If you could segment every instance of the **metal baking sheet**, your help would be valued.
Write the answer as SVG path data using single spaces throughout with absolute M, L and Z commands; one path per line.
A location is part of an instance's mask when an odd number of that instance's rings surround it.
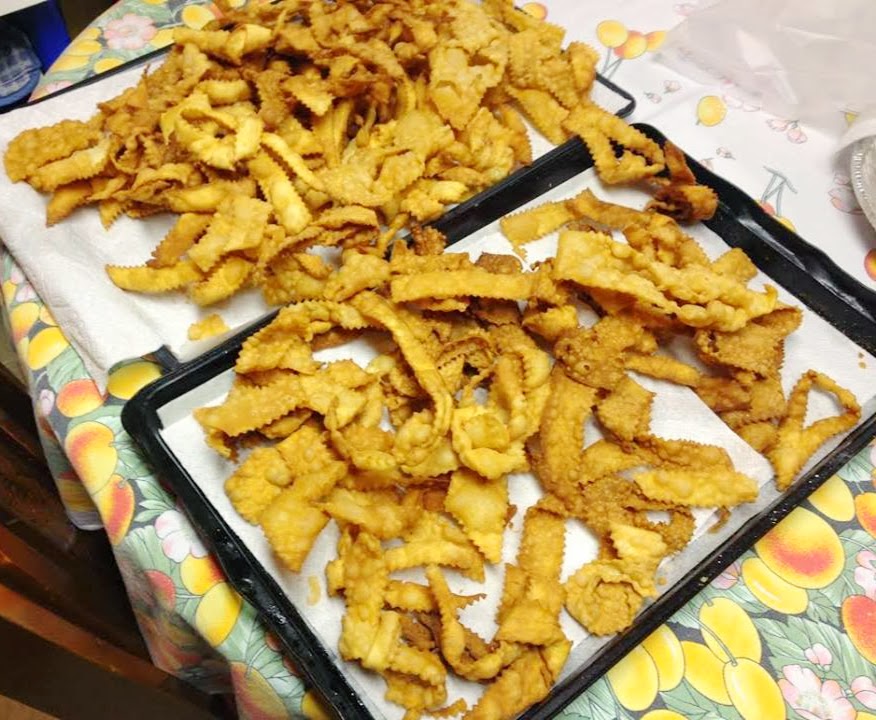
M 231 582 L 262 613 L 268 625 L 281 637 L 306 677 L 319 688 L 342 717 L 379 717 L 375 704 L 364 699 L 351 666 L 338 661 L 336 648 L 324 645 L 308 616 L 311 611 L 306 604 L 292 602 L 281 581 L 260 562 L 241 522 L 205 484 L 205 477 L 194 478 L 183 452 L 174 452 L 165 435 L 165 424 L 190 412 L 191 407 L 213 401 L 228 381 L 242 339 L 266 322 L 268 318 L 143 390 L 125 407 L 122 421 L 157 469 L 179 496 L 196 526 L 213 547 Z M 673 567 L 668 585 L 660 597 L 646 608 L 628 630 L 607 642 L 597 640 L 571 657 L 565 674 L 546 700 L 524 713 L 525 718 L 546 718 L 562 708 L 682 605 L 841 466 L 873 436 L 876 425 L 873 401 L 865 405 L 865 420 L 810 468 L 785 494 L 778 494 L 771 482 L 762 487 L 758 502 L 736 509 L 720 532 L 701 536 L 695 543 L 696 556 Z M 742 247 L 766 275 L 795 294 L 796 300 L 825 320 L 869 356 L 876 350 L 876 324 L 864 300 L 855 296 L 842 273 L 825 257 L 799 251 L 783 226 L 773 221 L 736 188 L 691 163 L 702 181 L 717 189 L 721 202 L 717 215 L 706 225 L 728 245 Z M 541 200 L 564 190 L 563 183 L 574 184 L 592 163 L 582 144 L 572 141 L 473 201 L 451 212 L 435 224 L 454 242 L 486 235 L 497 218 L 535 199 Z M 654 129 L 643 127 L 650 136 L 663 140 Z M 220 490 L 225 476 L 214 478 Z

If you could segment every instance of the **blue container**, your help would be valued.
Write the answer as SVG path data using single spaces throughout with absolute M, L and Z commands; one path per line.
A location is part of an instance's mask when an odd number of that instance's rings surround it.
M 8 15 L 4 19 L 19 29 L 27 35 L 40 61 L 44 73 L 50 66 L 64 51 L 70 43 L 70 39 L 64 19 L 56 0 L 48 0 Z
M 41 63 L 28 38 L 22 31 L 13 25 L 0 18 L 0 112 L 10 109 L 27 98 L 36 86 L 41 76 L 40 67 Z

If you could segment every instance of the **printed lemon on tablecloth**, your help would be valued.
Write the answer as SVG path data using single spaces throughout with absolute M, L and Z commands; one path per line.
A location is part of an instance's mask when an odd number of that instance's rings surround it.
M 180 572 L 183 585 L 191 594 L 198 596 L 203 595 L 220 582 L 224 580 L 224 576 L 218 565 L 212 557 L 208 555 L 201 557 L 189 553 L 180 564 Z
M 51 326 L 56 326 L 57 324 L 51 312 L 46 305 L 42 305 L 39 312 L 39 317 L 40 321 L 46 325 Z
M 684 657 L 679 640 L 670 627 L 662 625 L 643 641 L 642 646 L 650 656 L 657 668 L 658 674 L 658 687 L 661 692 L 670 690 L 678 685 L 684 675 Z
M 870 278 L 876 281 L 876 249 L 871 249 L 866 253 L 864 260 L 864 268 Z
M 326 709 L 323 701 L 313 690 L 308 690 L 302 698 L 301 707 L 301 711 L 308 720 L 332 720 L 333 716 Z
M 89 64 L 90 60 L 90 56 L 74 55 L 63 54 L 52 65 L 49 72 L 65 72 L 79 69 Z
M 232 662 L 231 667 L 231 677 L 235 693 L 235 702 L 239 718 L 257 718 L 265 720 L 285 720 L 289 715 L 285 705 L 272 686 L 257 669 L 243 662 Z
M 17 285 L 11 281 L 8 280 L 3 282 L 2 287 L 2 292 L 5 304 L 8 306 L 12 304 L 17 290 Z
M 624 24 L 616 20 L 605 20 L 598 24 L 596 30 L 596 35 L 601 44 L 609 48 L 617 48 L 624 44 L 628 37 L 629 33 Z
M 719 704 L 726 705 L 732 704 L 725 685 L 723 673 L 725 663 L 720 660 L 706 645 L 692 641 L 681 641 L 685 664 L 684 677 L 691 686 L 701 694 L 710 700 Z
M 173 28 L 162 28 L 157 33 L 150 41 L 150 45 L 156 48 L 165 47 L 173 42 Z
M 109 481 L 115 470 L 118 460 L 118 453 L 113 445 L 114 439 L 114 432 L 103 423 L 89 420 L 78 424 L 70 430 L 64 440 L 64 448 L 70 461 L 89 493 L 94 497 Z
M 613 49 L 616 55 L 624 59 L 634 59 L 645 53 L 648 49 L 648 41 L 644 33 L 634 30 L 629 30 L 625 43 Z
M 57 326 L 41 329 L 32 339 L 27 350 L 27 362 L 30 370 L 39 370 L 47 365 L 71 345 Z
M 697 124 L 709 127 L 715 126 L 722 122 L 727 113 L 727 109 L 726 105 L 722 99 L 715 95 L 709 95 L 701 98 L 698 103 L 696 110 Z
M 739 658 L 727 663 L 724 668 L 724 680 L 728 695 L 734 707 L 745 720 L 784 720 L 786 716 L 785 702 L 781 691 L 775 681 L 769 674 L 766 669 L 755 661 L 747 658 Z
M 228 636 L 238 619 L 242 603 L 242 597 L 235 591 L 225 581 L 212 587 L 202 598 L 195 611 L 195 627 L 212 647 L 218 647 Z
M 666 32 L 661 30 L 644 33 L 634 29 L 627 28 L 621 21 L 609 19 L 599 23 L 596 28 L 596 34 L 598 41 L 609 50 L 599 70 L 603 76 L 610 78 L 617 70 L 624 60 L 632 60 L 642 56 L 647 52 L 657 50 L 665 40 Z
M 123 400 L 128 400 L 146 385 L 161 376 L 161 367 L 155 363 L 147 361 L 137 361 L 119 367 L 110 372 L 107 388 L 110 394 Z
M 96 74 L 100 74 L 121 66 L 125 62 L 121 59 L 116 57 L 105 57 L 107 58 L 102 58 L 96 61 L 94 65 L 94 70 Z
M 649 712 L 642 716 L 641 720 L 688 720 L 684 716 L 674 711 L 665 709 L 657 709 Z
M 857 495 L 854 499 L 855 514 L 860 525 L 867 533 L 876 538 L 876 493 L 869 492 Z
M 89 39 L 78 39 L 66 48 L 65 54 L 76 56 L 90 57 L 102 49 L 102 45 L 95 40 Z
M 606 673 L 609 684 L 617 699 L 626 709 L 633 711 L 640 711 L 650 707 L 657 695 L 659 682 L 657 666 L 645 649 L 641 646 L 637 646 Z
M 834 475 L 811 494 L 807 500 L 821 513 L 832 520 L 843 522 L 851 520 L 855 515 L 854 499 L 846 482 L 839 475 Z
M 809 600 L 807 591 L 786 581 L 771 571 L 759 557 L 749 557 L 742 563 L 742 577 L 746 587 L 765 606 L 783 614 L 800 614 L 806 610 Z
M 762 650 L 761 642 L 757 630 L 748 614 L 735 602 L 729 598 L 719 597 L 706 601 L 701 608 L 699 614 L 703 637 L 707 646 L 722 662 L 727 662 L 733 657 L 737 658 L 744 657 L 759 662 Z
M 770 569 L 787 582 L 802 588 L 812 589 L 825 587 L 834 581 L 842 571 L 845 559 L 842 546 L 834 529 L 818 515 L 802 507 L 798 507 L 779 523 L 774 529 L 755 544 L 756 553 Z
M 211 2 L 207 7 L 198 5 L 188 5 L 182 9 L 181 16 L 182 22 L 188 27 L 194 29 L 200 29 L 209 23 L 221 16 L 221 14 Z
M 35 323 L 39 318 L 39 305 L 34 302 L 26 302 L 12 308 L 9 312 L 9 318 L 13 341 L 17 343 L 26 336 Z

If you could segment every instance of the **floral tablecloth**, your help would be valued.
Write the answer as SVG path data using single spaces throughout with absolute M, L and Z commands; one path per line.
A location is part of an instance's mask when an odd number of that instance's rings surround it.
M 876 445 L 857 455 L 799 508 L 562 713 L 565 718 L 675 720 L 743 719 L 876 720 Z M 145 464 L 119 422 L 121 407 L 138 389 L 160 375 L 159 365 L 142 358 L 113 370 L 106 395 L 102 395 L 12 257 L 4 251 L 0 281 L 18 354 L 27 374 L 46 456 L 72 520 L 83 529 L 104 527 L 112 544 L 137 617 L 155 664 L 210 692 L 233 691 L 241 718 L 323 717 L 323 709 L 252 609 L 235 593 L 173 499 Z M 583 8 L 572 0 L 525 4 L 526 11 L 570 28 L 569 36 L 590 41 L 601 53 L 600 71 L 635 93 L 639 105 L 633 119 L 652 122 L 699 159 L 760 200 L 763 207 L 816 244 L 822 244 L 845 270 L 876 288 L 876 252 L 873 232 L 861 217 L 841 162 L 833 158 L 834 140 L 852 118 L 837 113 L 835 133 L 807 128 L 792 119 L 771 117 L 736 97 L 733 86 L 703 87 L 671 72 L 653 60 L 667 30 L 696 6 L 671 0 L 596 0 Z M 58 60 L 34 93 L 39 98 L 169 44 L 174 25 L 200 27 L 220 14 L 212 3 L 171 0 L 122 0 L 93 22 Z

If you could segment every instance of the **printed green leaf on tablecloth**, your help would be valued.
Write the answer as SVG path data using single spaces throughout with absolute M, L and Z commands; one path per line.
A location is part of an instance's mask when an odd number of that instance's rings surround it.
M 763 619 L 757 623 L 763 639 L 769 649 L 769 662 L 778 675 L 785 666 L 792 665 L 808 666 L 824 677 L 847 681 L 860 676 L 870 676 L 873 672 L 873 666 L 860 656 L 845 633 L 833 626 L 798 617 L 788 617 L 781 620 Z M 810 660 L 806 653 L 818 644 L 826 648 L 833 660 L 828 670 Z
M 73 347 L 69 346 L 49 364 L 46 370 L 49 385 L 55 392 L 59 392 L 65 385 L 74 380 L 88 378 L 88 374 L 80 357 Z
M 706 697 L 690 686 L 687 680 L 683 680 L 676 688 L 660 693 L 660 698 L 667 709 L 677 712 L 689 720 L 743 720 L 741 715 L 730 705 L 718 705 L 712 700 Z
M 571 719 L 586 718 L 590 720 L 628 720 L 631 716 L 617 701 L 606 679 L 601 677 L 580 697 L 571 703 L 558 717 Z

